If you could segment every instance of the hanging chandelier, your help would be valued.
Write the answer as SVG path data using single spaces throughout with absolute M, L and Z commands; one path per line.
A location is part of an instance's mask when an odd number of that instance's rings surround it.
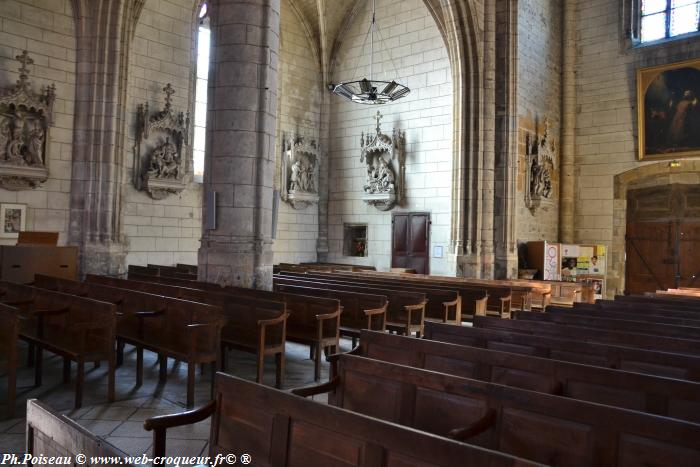
M 328 84 L 328 90 L 353 102 L 370 105 L 384 104 L 395 101 L 409 94 L 410 90 L 407 86 L 400 84 L 395 80 L 390 81 L 373 79 L 374 51 L 375 30 L 378 35 L 381 43 L 386 48 L 381 33 L 376 24 L 376 0 L 373 0 L 373 6 L 372 17 L 370 27 L 365 37 L 362 48 L 364 51 L 368 36 L 370 39 L 370 71 L 369 76 L 359 80 L 345 81 L 335 84 Z M 390 53 L 386 50 L 397 77 L 398 73 Z M 353 75 L 354 77 L 357 70 L 357 64 L 359 64 L 359 56 Z

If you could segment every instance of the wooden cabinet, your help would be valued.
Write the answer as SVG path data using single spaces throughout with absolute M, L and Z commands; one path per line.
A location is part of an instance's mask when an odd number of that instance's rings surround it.
M 35 245 L 27 246 L 17 245 L 19 246 L 0 246 L 0 280 L 21 283 L 33 282 L 35 273 L 73 280 L 77 280 L 77 264 L 78 248 L 73 246 L 56 247 Z

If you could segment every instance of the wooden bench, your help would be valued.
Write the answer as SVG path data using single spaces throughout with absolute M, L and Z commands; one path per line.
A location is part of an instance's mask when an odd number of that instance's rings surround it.
M 364 287 L 369 287 L 381 290 L 400 292 L 405 291 L 423 294 L 426 298 L 426 302 L 424 319 L 440 322 L 448 322 L 454 324 L 461 323 L 461 316 L 460 297 L 457 290 L 452 290 L 413 284 L 404 284 L 380 281 L 350 280 L 343 278 L 316 276 L 318 275 L 288 277 L 280 274 L 272 279 L 277 283 L 292 283 L 296 284 L 307 283 L 314 287 L 318 284 L 327 284 L 330 289 L 338 285 L 346 285 Z
M 257 355 L 257 382 L 262 383 L 264 372 L 264 356 L 271 355 L 275 357 L 276 365 L 276 385 L 281 388 L 284 378 L 286 330 L 287 313 L 284 303 L 241 297 L 231 301 L 231 297 L 223 292 L 210 292 L 152 283 L 125 280 L 101 276 L 88 276 L 86 283 L 82 283 L 37 275 L 34 283 L 39 287 L 71 293 L 75 292 L 101 296 L 106 299 L 105 295 L 111 294 L 110 299 L 120 303 L 125 290 L 153 294 L 216 306 L 221 309 L 225 323 L 221 332 L 221 364 L 220 369 L 224 370 L 226 363 L 226 349 L 233 348 Z M 142 369 L 142 355 L 139 351 L 137 355 L 137 367 Z M 137 375 L 143 374 L 139 369 Z
M 589 328 L 598 328 L 608 330 L 676 338 L 700 340 L 700 327 L 694 327 L 687 325 L 681 325 L 617 318 L 613 316 L 601 317 L 559 313 L 543 313 L 523 312 L 517 311 L 514 316 L 518 320 L 528 320 L 546 323 L 553 323 L 565 326 L 579 326 Z
M 470 320 L 475 315 L 484 316 L 488 314 L 493 314 L 505 318 L 510 318 L 511 291 L 507 288 L 498 287 L 491 288 L 490 295 L 486 287 L 473 285 L 460 282 L 446 282 L 430 279 L 409 280 L 402 276 L 381 276 L 358 274 L 320 274 L 309 272 L 303 275 L 296 273 L 281 273 L 279 277 L 309 277 L 322 279 L 329 278 L 336 280 L 354 281 L 360 283 L 391 285 L 405 288 L 410 287 L 418 291 L 422 288 L 430 289 L 456 291 L 459 295 L 458 307 L 462 321 Z M 429 301 L 430 297 L 426 295 Z
M 108 399 L 111 403 L 115 397 L 115 359 L 114 349 L 117 309 L 114 304 L 82 297 L 45 290 L 39 288 L 0 281 L 1 303 L 20 308 L 20 319 L 19 336 L 34 347 L 35 385 L 40 386 L 42 382 L 43 358 L 43 349 L 62 357 L 64 361 L 63 375 L 65 383 L 70 380 L 71 361 L 76 361 L 77 371 L 75 389 L 75 408 L 81 408 L 84 385 L 84 366 L 86 362 L 108 361 Z
M 425 318 L 425 309 L 427 300 L 425 294 L 418 292 L 412 292 L 368 284 L 319 281 L 282 278 L 275 278 L 277 284 L 296 285 L 307 287 L 323 288 L 331 290 L 386 296 L 388 301 L 386 324 L 386 329 L 407 335 L 416 334 L 419 338 L 422 334 Z
M 36 457 L 43 456 L 47 458 L 70 457 L 72 465 L 76 465 L 75 460 L 77 455 L 85 455 L 86 462 L 81 465 L 90 466 L 104 465 L 102 462 L 90 463 L 93 457 L 98 457 L 111 459 L 110 465 L 121 465 L 128 466 L 133 465 L 126 462 L 127 455 L 106 441 L 101 439 L 66 416 L 58 413 L 39 401 L 32 399 L 27 402 L 26 439 L 26 453 Z
M 614 301 L 615 304 L 624 303 L 628 303 L 645 306 L 656 306 L 671 305 L 678 308 L 700 311 L 700 302 L 697 298 L 684 296 L 672 295 L 665 295 L 661 296 L 657 295 L 616 295 Z M 603 304 L 612 302 L 609 300 L 600 300 L 595 303 L 602 302 Z
M 551 315 L 559 315 L 585 317 L 589 317 L 601 319 L 608 319 L 638 321 L 649 323 L 654 323 L 695 327 L 700 327 L 700 314 L 691 312 L 687 312 L 664 309 L 648 309 L 642 312 L 636 313 L 626 308 L 620 309 L 611 308 L 605 310 L 593 304 L 580 304 L 571 308 L 550 306 L 547 313 Z
M 153 456 L 160 457 L 167 455 L 166 434 L 168 429 L 191 424 L 212 417 L 209 441 L 208 455 L 214 458 L 219 455 L 248 453 L 252 460 L 252 465 L 278 467 L 338 466 L 379 467 L 421 466 L 426 467 L 453 467 L 464 466 L 466 462 L 475 467 L 524 467 L 536 464 L 497 452 L 449 440 L 362 415 L 304 399 L 290 394 L 219 373 L 216 377 L 216 396 L 213 402 L 195 411 L 151 418 L 144 422 L 145 429 L 154 432 Z
M 198 266 L 196 265 L 185 264 L 181 263 L 177 263 L 175 267 L 182 271 L 192 275 L 197 275 L 198 273 Z
M 166 266 L 160 265 L 148 264 L 147 267 L 157 269 L 159 276 L 168 277 L 172 277 L 179 278 L 187 280 L 197 280 L 197 273 L 195 272 L 193 273 L 188 270 L 183 270 L 182 268 L 175 266 Z
M 387 297 L 382 295 L 365 294 L 313 287 L 289 285 L 278 283 L 274 285 L 275 292 L 290 293 L 301 295 L 326 297 L 339 300 L 343 311 L 340 317 L 340 335 L 350 337 L 354 347 L 362 329 L 378 330 L 384 332 L 386 328 L 386 315 L 388 304 Z
M 545 335 L 583 341 L 604 343 L 669 352 L 700 356 L 700 342 L 696 340 L 636 333 L 623 331 L 580 326 L 566 325 L 549 322 L 519 319 L 513 320 L 500 320 L 492 318 L 477 317 L 474 322 L 474 326 L 492 329 L 503 329 L 511 332 L 531 334 L 541 336 Z
M 426 326 L 426 339 L 463 345 L 491 349 L 552 359 L 648 374 L 692 381 L 700 381 L 700 357 L 673 353 L 627 347 L 610 344 L 587 342 L 553 336 L 539 336 L 517 333 L 501 330 L 443 325 L 429 322 Z
M 700 383 L 548 359 L 525 355 L 446 343 L 422 339 L 409 339 L 404 337 L 363 330 L 361 334 L 359 346 L 349 353 L 353 355 L 489 382 L 623 408 L 696 422 L 700 422 Z M 332 374 L 336 374 L 334 368 L 337 356 L 330 356 Z
M 67 281 L 46 276 L 35 275 L 36 286 L 56 290 L 60 290 L 115 304 L 118 308 L 118 315 L 116 335 L 119 365 L 123 362 L 123 349 L 125 343 L 134 346 L 137 352 L 136 373 L 136 386 L 143 384 L 143 351 L 147 350 L 158 354 L 160 369 L 160 381 L 165 382 L 167 378 L 167 359 L 171 358 L 188 363 L 187 405 L 194 405 L 194 389 L 196 370 L 196 364 L 209 364 L 218 369 L 219 343 L 223 321 L 222 312 L 219 307 L 170 297 L 98 284 Z
M 19 333 L 19 317 L 18 310 L 12 307 L 5 305 L 0 305 L 0 375 L 4 374 L 7 378 L 7 418 L 14 418 L 16 406 L 16 398 L 17 376 L 18 359 L 17 344 Z
M 337 360 L 337 375 L 325 385 L 294 390 L 296 395 L 309 396 L 328 392 L 329 403 L 338 407 L 443 436 L 471 443 L 533 461 L 557 466 L 620 465 L 673 465 L 694 466 L 700 464 L 700 424 L 515 388 L 349 355 L 340 355 Z

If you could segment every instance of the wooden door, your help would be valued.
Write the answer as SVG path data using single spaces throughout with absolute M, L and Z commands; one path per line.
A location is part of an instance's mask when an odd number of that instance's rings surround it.
M 430 213 L 394 213 L 392 216 L 392 268 L 400 268 L 413 269 L 419 274 L 430 274 L 429 262 L 430 258 L 429 252 L 430 250 Z
M 699 286 L 700 282 L 697 278 L 700 273 L 700 222 L 694 221 L 673 220 L 664 222 L 644 222 L 628 223 L 626 239 L 626 294 L 638 294 L 671 288 Z

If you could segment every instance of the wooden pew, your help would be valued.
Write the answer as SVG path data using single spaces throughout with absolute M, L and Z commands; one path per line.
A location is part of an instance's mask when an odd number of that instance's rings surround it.
M 8 282 L 0 282 L 1 303 L 20 308 L 20 321 L 19 336 L 35 348 L 35 384 L 40 387 L 42 380 L 43 358 L 43 349 L 62 357 L 64 361 L 64 383 L 70 380 L 71 360 L 77 363 L 77 372 L 75 390 L 75 408 L 81 408 L 84 385 L 84 366 L 86 362 L 108 361 L 108 401 L 113 402 L 115 395 L 115 361 L 114 348 L 117 310 L 114 304 L 81 297 Z
M 149 268 L 153 268 L 158 270 L 158 275 L 164 277 L 172 277 L 179 278 L 187 280 L 197 280 L 197 273 L 192 273 L 176 266 L 169 266 L 149 264 L 146 266 Z
M 19 317 L 18 310 L 12 307 L 0 304 L 0 375 L 4 374 L 7 378 L 7 418 L 14 418 L 16 406 L 16 398 L 17 376 L 18 359 L 17 344 L 19 333 Z
M 627 347 L 617 345 L 582 341 L 552 336 L 539 336 L 492 329 L 449 326 L 436 323 L 427 323 L 425 339 L 496 350 L 572 362 L 693 381 L 700 381 L 700 357 L 673 353 Z
M 616 304 L 623 303 L 628 303 L 645 306 L 656 306 L 671 305 L 675 308 L 700 311 L 700 300 L 694 297 L 690 297 L 674 295 L 627 295 L 616 295 L 614 301 Z M 609 303 L 609 300 L 599 301 L 595 302 Z
M 308 396 L 329 392 L 329 404 L 438 435 L 449 437 L 530 460 L 556 466 L 617 465 L 671 465 L 694 466 L 700 464 L 700 424 L 515 388 L 349 355 L 340 355 L 337 360 L 337 375 L 329 382 L 321 386 L 293 390 L 296 395 Z
M 134 274 L 141 275 L 154 276 L 158 276 L 159 272 L 158 268 L 148 266 L 128 265 L 128 274 L 130 275 Z
M 607 343 L 617 345 L 700 356 L 700 342 L 696 340 L 629 332 L 607 329 L 579 326 L 562 325 L 555 323 L 521 319 L 511 320 L 501 320 L 484 317 L 477 317 L 474 322 L 475 327 L 506 330 L 510 332 L 531 334 L 541 336 L 549 336 L 591 342 Z
M 387 296 L 380 295 L 366 294 L 329 289 L 281 284 L 277 283 L 274 287 L 275 292 L 288 293 L 310 296 L 318 296 L 340 300 L 339 301 L 343 311 L 340 317 L 340 335 L 352 338 L 353 348 L 362 329 L 378 330 L 384 332 L 386 328 L 386 315 L 388 304 Z
M 434 320 L 442 322 L 452 322 L 456 324 L 470 318 L 474 315 L 486 315 L 488 295 L 485 289 L 471 287 L 460 284 L 444 284 L 424 282 L 409 282 L 398 280 L 359 277 L 354 275 L 319 274 L 311 272 L 303 274 L 286 272 L 273 276 L 276 281 L 288 280 L 309 281 L 350 284 L 362 286 L 383 287 L 390 287 L 394 290 L 409 290 L 425 294 L 428 301 L 426 309 L 426 319 Z M 499 307 L 496 313 L 509 313 L 509 303 L 502 303 L 499 298 Z M 456 306 L 452 304 L 455 298 L 451 295 L 456 292 Z M 503 299 L 508 301 L 509 297 Z
M 453 467 L 464 466 L 466 462 L 475 467 L 521 467 L 540 465 L 497 452 L 442 438 L 327 405 L 317 403 L 283 392 L 219 373 L 216 377 L 216 396 L 213 402 L 195 411 L 151 418 L 144 422 L 145 429 L 154 432 L 153 456 L 161 457 L 166 454 L 166 437 L 167 429 L 190 424 L 212 417 L 209 441 L 209 456 L 246 453 L 251 456 L 253 465 L 279 467 L 337 466 L 376 467 L 420 466 L 425 467 Z
M 75 465 L 76 456 L 80 454 L 85 456 L 86 462 L 81 465 L 87 466 L 102 465 L 102 463 L 91 464 L 92 457 L 112 458 L 110 465 L 121 465 L 128 466 L 133 465 L 126 462 L 127 455 L 81 426 L 66 416 L 58 413 L 44 404 L 34 399 L 27 401 L 26 440 L 27 453 L 37 457 L 42 456 L 49 458 L 64 457 L 68 456 L 71 460 L 71 465 Z
M 116 333 L 119 365 L 123 360 L 123 345 L 127 343 L 134 346 L 137 352 L 136 385 L 140 386 L 143 381 L 143 349 L 158 353 L 161 383 L 167 380 L 167 359 L 171 358 L 188 363 L 187 405 L 194 405 L 194 392 L 196 365 L 208 363 L 218 368 L 219 343 L 223 321 L 221 307 L 159 295 L 90 283 L 67 281 L 47 276 L 35 275 L 35 284 L 39 287 L 72 293 L 115 304 L 119 310 Z
M 407 335 L 415 334 L 420 337 L 422 335 L 425 318 L 426 297 L 424 293 L 408 291 L 366 284 L 357 284 L 337 282 L 318 282 L 306 280 L 280 278 L 275 280 L 277 284 L 294 285 L 309 287 L 322 288 L 339 291 L 386 296 L 388 300 L 385 327 L 389 330 Z
M 634 320 L 619 318 L 612 316 L 604 317 L 588 316 L 560 313 L 538 313 L 517 311 L 514 316 L 518 320 L 528 320 L 546 323 L 553 323 L 565 326 L 579 326 L 589 328 L 599 328 L 609 330 L 685 339 L 700 340 L 700 327 Z
M 47 276 L 35 275 L 35 284 L 43 288 L 98 297 L 116 303 L 122 303 L 124 291 L 141 292 L 211 305 L 220 308 L 225 322 L 221 332 L 221 370 L 225 369 L 226 357 L 226 349 L 233 348 L 257 355 L 257 382 L 262 383 L 264 372 L 264 357 L 268 355 L 274 356 L 276 363 L 276 386 L 281 387 L 284 379 L 286 328 L 286 320 L 288 316 L 284 303 L 241 297 L 232 300 L 230 296 L 222 292 L 210 292 L 152 283 L 132 281 L 102 276 L 88 276 L 85 283 L 64 280 Z M 142 352 L 137 350 L 137 381 L 141 381 Z M 153 307 L 159 307 L 160 298 L 152 297 L 156 302 Z M 161 368 L 161 378 L 165 378 L 165 368 Z M 165 360 L 161 360 L 161 364 L 165 365 Z M 167 356 L 160 357 L 167 360 Z
M 700 383 L 548 359 L 525 355 L 446 343 L 422 339 L 412 339 L 364 330 L 361 334 L 359 346 L 349 353 L 353 355 L 489 382 L 623 408 L 696 422 L 700 422 Z M 331 356 L 332 368 L 331 375 L 335 374 L 334 366 L 337 356 Z
M 198 266 L 196 265 L 192 265 L 180 263 L 177 263 L 175 267 L 182 271 L 191 275 L 197 275 L 198 273 Z
M 593 304 L 580 304 L 571 308 L 567 308 L 550 306 L 546 312 L 551 315 L 580 316 L 585 316 L 597 318 L 638 321 L 655 323 L 696 327 L 700 327 L 700 314 L 696 313 L 654 308 L 648 309 L 642 312 L 632 312 L 626 308 L 619 309 L 611 308 L 605 310 Z

